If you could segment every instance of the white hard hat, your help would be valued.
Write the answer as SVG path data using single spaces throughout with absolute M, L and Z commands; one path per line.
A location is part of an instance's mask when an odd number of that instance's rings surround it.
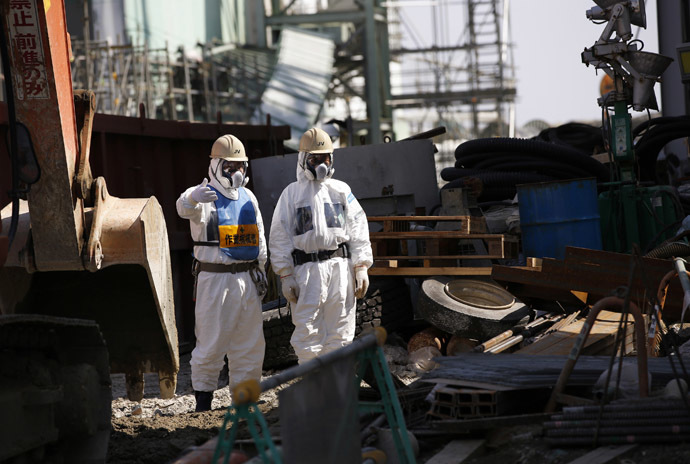
M 221 158 L 230 161 L 242 161 L 247 162 L 248 158 L 246 155 L 244 146 L 238 138 L 232 135 L 228 134 L 220 137 L 215 141 L 212 147 L 210 158 Z
M 329 153 L 333 153 L 333 145 L 330 137 L 324 130 L 317 128 L 311 128 L 304 133 L 300 140 L 299 151 L 314 154 Z

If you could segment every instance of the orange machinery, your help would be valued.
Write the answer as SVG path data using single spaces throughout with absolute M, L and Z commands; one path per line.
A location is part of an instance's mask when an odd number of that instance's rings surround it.
M 109 195 L 104 177 L 92 178 L 89 162 L 89 149 L 95 104 L 93 92 L 72 90 L 69 37 L 67 33 L 63 0 L 0 0 L 0 16 L 13 166 L 13 202 L 1 211 L 3 237 L 0 241 L 0 314 L 0 429 L 0 461 L 18 457 L 34 459 L 42 454 L 62 453 L 65 463 L 104 459 L 110 427 L 110 373 L 125 373 L 130 400 L 142 399 L 144 372 L 158 373 L 161 398 L 174 396 L 179 360 L 167 230 L 161 208 L 156 198 L 121 199 Z

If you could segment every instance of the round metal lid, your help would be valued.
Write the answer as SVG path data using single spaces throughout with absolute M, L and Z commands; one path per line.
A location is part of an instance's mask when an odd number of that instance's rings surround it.
M 444 288 L 445 292 L 448 296 L 461 303 L 479 308 L 491 310 L 503 310 L 511 307 L 515 302 L 515 297 L 501 287 L 483 281 L 456 279 L 447 283 Z

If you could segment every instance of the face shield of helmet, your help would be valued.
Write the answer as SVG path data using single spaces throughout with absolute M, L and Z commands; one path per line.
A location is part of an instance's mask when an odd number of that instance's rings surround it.
M 247 169 L 247 163 L 240 161 L 232 161 L 224 160 L 222 164 L 222 176 L 230 180 L 232 188 L 237 188 L 241 186 L 244 180 Z

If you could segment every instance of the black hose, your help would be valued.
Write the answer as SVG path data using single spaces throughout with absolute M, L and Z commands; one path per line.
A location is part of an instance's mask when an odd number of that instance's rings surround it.
M 669 131 L 663 131 L 641 142 L 635 147 L 635 151 L 639 164 L 639 176 L 641 180 L 656 180 L 654 175 L 656 171 L 655 167 L 659 152 L 665 145 L 674 140 L 690 136 L 690 125 L 685 129 L 681 129 Z
M 649 119 L 641 123 L 632 129 L 632 135 L 634 139 L 639 136 L 641 132 L 648 128 L 661 124 L 664 124 L 680 122 L 690 122 L 690 115 L 684 115 L 680 116 L 666 116 Z
M 490 171 L 511 171 L 516 170 L 522 172 L 534 172 L 551 176 L 557 179 L 568 179 L 590 177 L 596 177 L 596 174 L 582 168 L 553 160 L 549 160 L 542 158 L 533 157 L 526 155 L 516 156 L 516 154 L 497 155 L 492 157 L 480 154 L 472 157 L 476 162 L 469 163 L 464 159 L 460 160 L 456 160 L 455 167 L 461 169 L 474 169 Z
M 456 149 L 455 154 L 456 159 L 464 164 L 471 155 L 473 160 L 477 154 L 484 154 L 489 158 L 498 153 L 503 154 L 507 152 L 539 158 L 545 158 L 552 161 L 558 161 L 571 166 L 576 166 L 591 172 L 601 182 L 609 181 L 609 171 L 605 166 L 595 159 L 585 155 L 580 151 L 569 146 L 553 144 L 539 140 L 529 139 L 499 138 L 488 138 L 471 140 L 459 145 Z
M 665 259 L 673 257 L 683 257 L 690 256 L 690 245 L 682 242 L 675 242 L 660 246 L 652 250 L 644 256 L 647 257 L 661 259 Z
M 516 172 L 492 171 L 466 170 L 472 173 L 471 175 L 465 175 L 451 181 L 452 183 L 467 177 L 475 177 L 480 179 L 485 187 L 501 186 L 549 181 L 554 179 L 553 178 L 539 174 L 534 173 Z
M 553 178 L 538 174 L 514 172 L 486 171 L 482 172 L 476 172 L 469 176 L 464 176 L 451 181 L 443 186 L 441 190 L 453 188 L 461 188 L 465 186 L 465 178 L 470 177 L 474 177 L 478 178 L 482 181 L 483 187 L 482 193 L 477 200 L 481 202 L 507 200 L 513 199 L 517 191 L 515 186 L 518 184 L 523 184 L 548 181 L 554 180 Z
M 569 166 L 564 164 L 545 161 L 537 163 L 528 160 L 526 161 L 521 161 L 503 162 L 491 165 L 491 169 L 499 171 L 514 172 L 530 172 L 554 177 L 561 180 L 580 178 L 595 177 L 595 174 L 583 169 L 573 166 Z M 486 166 L 476 166 L 480 169 Z
M 494 158 L 499 159 L 507 158 L 512 159 L 520 158 L 530 156 L 530 154 L 521 153 L 517 154 L 515 152 L 505 151 L 496 151 L 488 154 L 486 153 L 476 153 L 464 155 L 460 158 L 456 158 L 455 167 L 472 167 L 476 164 L 485 160 Z M 535 159 L 542 159 L 544 158 L 531 157 Z
M 580 123 L 572 122 L 553 128 L 548 128 L 541 131 L 535 139 L 539 139 L 556 144 L 569 146 L 582 151 L 585 155 L 590 155 L 595 152 L 597 148 L 603 149 L 604 145 L 601 128 L 586 124 Z

